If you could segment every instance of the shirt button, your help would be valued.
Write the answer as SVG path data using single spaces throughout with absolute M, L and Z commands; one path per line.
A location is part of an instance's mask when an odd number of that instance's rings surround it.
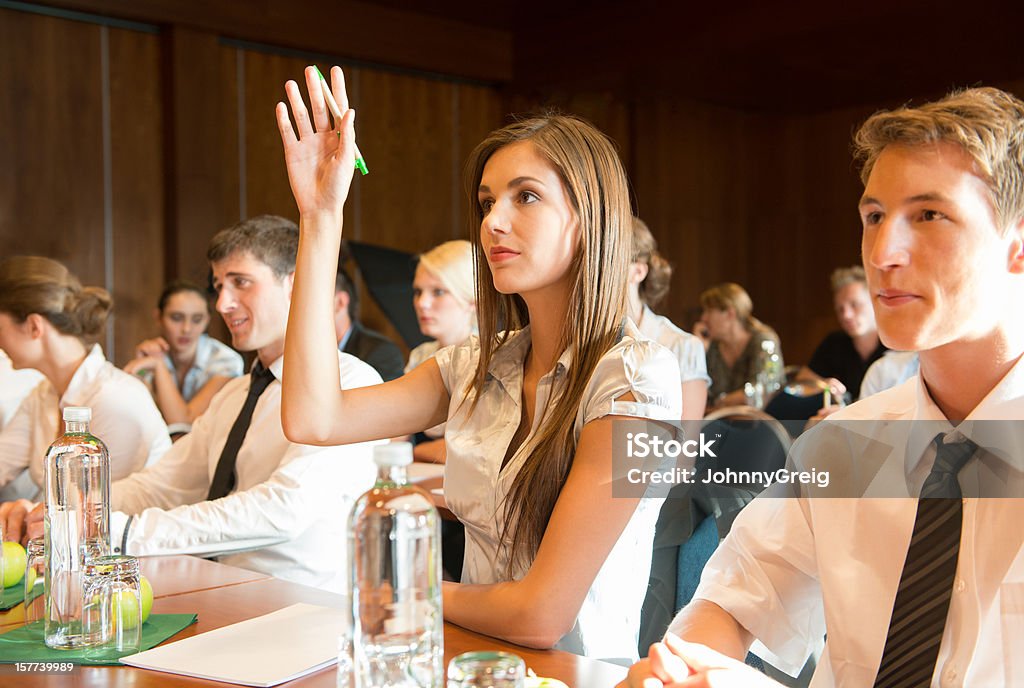
M 958 579 L 956 583 L 956 587 L 955 588 L 958 593 L 963 593 L 966 589 L 966 582 L 962 579 Z

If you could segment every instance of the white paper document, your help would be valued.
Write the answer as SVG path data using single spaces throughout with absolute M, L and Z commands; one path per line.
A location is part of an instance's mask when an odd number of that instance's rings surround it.
M 351 611 L 299 603 L 271 613 L 122 658 L 122 663 L 141 668 L 249 686 L 270 687 L 305 675 L 338 662 L 338 637 L 348 633 Z

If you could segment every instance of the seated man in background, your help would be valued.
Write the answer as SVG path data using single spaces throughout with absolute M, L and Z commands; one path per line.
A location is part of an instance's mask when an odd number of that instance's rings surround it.
M 335 329 L 339 344 L 339 350 L 356 357 L 373 367 L 380 375 L 385 382 L 403 376 L 405 362 L 401 349 L 384 335 L 364 326 L 358 319 L 359 295 L 355 284 L 343 268 L 339 265 L 335 286 Z
M 258 358 L 250 374 L 229 381 L 197 419 L 191 432 L 173 446 L 158 463 L 112 485 L 111 545 L 114 552 L 139 556 L 181 554 L 216 556 L 221 562 L 337 592 L 345 592 L 345 523 L 354 499 L 372 486 L 375 476 L 371 443 L 322 448 L 295 444 L 285 438 L 281 424 L 281 382 L 285 336 L 298 241 L 296 224 L 280 217 L 258 216 L 220 232 L 211 240 L 208 255 L 218 296 L 215 305 L 231 332 L 233 346 L 240 351 L 255 351 Z M 353 387 L 380 383 L 380 377 L 365 363 L 339 352 L 344 385 Z M 31 537 L 41 524 L 41 508 L 28 517 Z M 17 532 L 21 515 L 12 513 L 7 518 L 9 528 Z
M 982 88 L 956 93 L 936 103 L 872 115 L 855 136 L 866 189 L 860 201 L 863 258 L 882 341 L 895 349 L 919 352 L 920 375 L 838 412 L 794 445 L 794 454 L 827 460 L 820 441 L 845 421 L 869 427 L 852 458 L 870 460 L 882 446 L 888 485 L 900 484 L 904 497 L 857 499 L 758 497 L 743 511 L 705 569 L 693 602 L 674 619 L 665 642 L 653 645 L 650 658 L 635 664 L 623 686 L 775 685 L 741 662 L 754 637 L 794 667 L 800 667 L 813 644 L 827 633 L 827 644 L 813 686 L 1024 686 L 1024 625 L 1021 621 L 1024 584 L 1024 499 L 976 497 L 978 485 L 1015 486 L 1021 483 L 1020 453 L 990 451 L 986 426 L 1002 441 L 1019 442 L 1018 421 L 1024 417 L 1024 321 L 1018 311 L 1024 296 L 1024 102 L 997 89 Z M 936 423 L 943 431 L 921 432 L 925 422 Z
M 879 337 L 863 266 L 855 266 L 847 268 L 838 268 L 831 274 L 831 284 L 835 313 L 841 329 L 829 333 L 815 350 L 808 365 L 802 368 L 797 376 L 797 380 L 813 380 L 827 383 L 832 394 L 843 395 L 848 394 L 849 401 L 857 400 L 860 395 L 860 386 L 868 367 L 882 356 L 887 350 Z

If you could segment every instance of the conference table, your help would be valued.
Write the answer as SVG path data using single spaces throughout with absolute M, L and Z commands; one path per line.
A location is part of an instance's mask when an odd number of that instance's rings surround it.
M 155 594 L 153 613 L 197 613 L 198 621 L 171 638 L 168 642 L 184 639 L 234 623 L 266 614 L 296 603 L 343 607 L 348 601 L 344 596 L 270 577 L 266 575 L 190 556 L 143 557 L 142 572 L 151 581 Z M 446 623 L 444 630 L 445 664 L 458 654 L 469 651 L 498 649 L 518 654 L 537 675 L 556 678 L 573 688 L 596 688 L 613 686 L 625 677 L 626 668 L 554 650 L 535 650 L 515 645 Z M 172 686 L 224 686 L 228 684 L 123 666 L 78 666 L 69 674 L 18 673 L 12 664 L 0 664 L 0 685 L 20 688 L 81 686 L 91 688 L 166 688 Z M 306 688 L 335 688 L 337 670 L 332 666 L 282 685 Z M 0 634 L 24 622 L 24 606 L 19 605 L 6 612 L 0 612 Z

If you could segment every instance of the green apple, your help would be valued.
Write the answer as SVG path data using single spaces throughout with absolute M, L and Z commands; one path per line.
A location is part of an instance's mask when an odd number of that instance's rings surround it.
M 142 622 L 145 623 L 148 619 L 150 615 L 154 599 L 153 594 L 153 590 L 151 585 L 147 578 L 144 575 L 140 580 L 140 586 L 142 598 Z
M 128 590 L 114 592 L 114 605 L 120 605 L 120 617 L 127 628 L 134 628 L 139 622 L 139 604 L 133 591 Z M 143 624 L 149 617 L 153 602 L 153 593 L 151 585 L 145 577 L 140 578 L 140 587 L 142 598 L 141 611 Z
M 3 587 L 11 587 L 21 582 L 24 576 L 27 562 L 27 557 L 25 548 L 21 544 L 14 542 L 3 542 L 2 552 L 3 560 Z

